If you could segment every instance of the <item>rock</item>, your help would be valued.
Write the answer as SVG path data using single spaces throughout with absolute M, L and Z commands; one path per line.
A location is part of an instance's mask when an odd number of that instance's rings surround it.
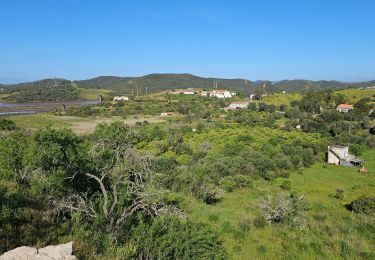
M 56 246 L 49 246 L 42 248 L 38 250 L 38 254 L 41 256 L 47 256 L 52 258 L 50 259 L 75 259 L 74 255 L 73 257 L 72 254 L 72 248 L 73 242 L 70 242 L 68 243 Z
M 74 260 L 77 258 L 72 255 L 72 248 L 73 242 L 68 243 L 55 246 L 49 246 L 42 248 L 38 250 L 35 248 L 23 246 L 24 247 L 19 247 L 7 252 L 0 256 L 0 260 L 25 260 L 23 259 L 32 260 Z
M 7 260 L 30 259 L 38 254 L 37 249 L 31 247 L 21 246 L 23 247 L 19 247 L 5 253 L 1 256 L 0 255 L 0 260 Z

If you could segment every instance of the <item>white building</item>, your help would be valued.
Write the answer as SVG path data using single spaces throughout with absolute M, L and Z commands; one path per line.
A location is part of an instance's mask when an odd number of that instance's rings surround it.
M 228 108 L 232 110 L 235 109 L 244 109 L 248 108 L 249 102 L 234 102 L 230 104 Z
M 354 155 L 349 154 L 349 147 L 345 146 L 335 145 L 331 145 L 333 146 L 328 146 L 328 151 L 327 162 L 333 164 L 343 166 L 347 166 L 351 167 L 361 165 L 363 165 L 363 160 L 355 157 Z
M 328 146 L 328 155 L 327 162 L 333 164 L 340 165 L 340 161 L 342 160 L 346 161 L 349 155 L 349 147 L 345 146 L 333 145 L 332 146 Z
M 226 90 L 214 90 L 210 92 L 210 96 L 212 97 L 223 98 L 231 98 L 233 96 L 232 93 Z
M 129 101 L 129 97 L 125 96 L 115 96 L 113 100 L 116 101 Z
M 340 104 L 337 108 L 336 107 L 337 111 L 346 113 L 347 112 L 353 109 L 353 105 L 345 104 Z
M 197 94 L 193 91 L 187 90 L 189 91 L 184 91 L 183 94 L 186 95 L 192 95 Z

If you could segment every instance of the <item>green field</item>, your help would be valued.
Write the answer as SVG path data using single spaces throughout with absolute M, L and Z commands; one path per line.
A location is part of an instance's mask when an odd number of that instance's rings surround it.
M 65 127 L 70 128 L 76 133 L 80 134 L 84 134 L 92 132 L 95 128 L 97 124 L 104 123 L 109 123 L 117 121 L 122 121 L 129 125 L 133 125 L 139 122 L 147 121 L 150 123 L 161 123 L 165 121 L 164 119 L 158 117 L 150 116 L 131 116 L 125 119 L 121 117 L 117 116 L 107 117 L 87 117 L 85 118 L 73 116 L 61 116 L 55 115 L 51 113 L 42 113 L 38 114 L 29 114 L 8 116 L 7 118 L 15 122 L 18 127 L 27 129 L 34 130 L 48 126 L 55 128 L 63 128 Z
M 260 102 L 263 102 L 267 104 L 272 104 L 278 106 L 279 106 L 283 104 L 289 104 L 293 101 L 302 99 L 302 95 L 298 93 L 284 93 L 286 94 L 280 93 L 274 93 L 263 98 Z
M 111 94 L 112 92 L 111 90 L 105 89 L 97 89 L 81 88 L 80 90 L 80 94 L 81 98 L 88 100 L 93 100 L 98 99 L 98 98 L 101 94 L 104 98 L 105 97 Z
M 347 89 L 343 90 L 340 90 L 336 92 L 347 96 L 350 102 L 350 103 L 354 103 L 358 101 L 363 98 L 372 98 L 372 102 L 375 103 L 374 94 L 375 96 L 375 89 Z
M 269 225 L 263 228 L 254 227 L 253 220 L 260 215 L 257 203 L 259 197 L 270 192 L 283 192 L 279 186 L 285 179 L 279 178 L 271 182 L 260 180 L 255 181 L 251 187 L 225 194 L 224 200 L 216 205 L 207 205 L 192 199 L 186 205 L 187 211 L 192 218 L 209 224 L 224 237 L 225 245 L 233 259 L 331 259 L 354 258 L 359 255 L 368 256 L 372 252 L 375 239 L 375 224 L 365 217 L 356 215 L 347 210 L 344 205 L 361 195 L 366 194 L 370 195 L 375 193 L 375 149 L 365 153 L 360 157 L 366 160 L 366 166 L 369 170 L 368 175 L 360 175 L 357 168 L 346 168 L 318 163 L 300 173 L 293 173 L 290 178 L 292 190 L 304 195 L 308 202 L 309 209 L 305 214 L 302 228 L 289 228 L 282 224 Z M 338 200 L 330 196 L 335 193 L 336 188 L 344 188 L 345 196 L 343 200 Z M 251 223 L 245 231 L 241 226 L 240 222 Z

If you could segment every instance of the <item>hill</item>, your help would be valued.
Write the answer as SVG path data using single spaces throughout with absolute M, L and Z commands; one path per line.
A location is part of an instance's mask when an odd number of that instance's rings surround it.
M 67 101 L 76 100 L 80 98 L 80 91 L 76 85 L 76 84 L 68 80 L 62 79 L 45 79 L 38 81 L 18 84 L 9 86 L 4 89 L 3 93 L 8 94 L 4 99 L 5 101 L 18 102 L 29 102 L 40 101 L 44 102 L 61 101 Z
M 284 80 L 273 84 L 277 90 L 283 91 L 282 90 L 294 92 L 300 92 L 308 90 L 327 89 L 342 89 L 351 87 L 352 88 L 364 88 L 369 87 L 375 85 L 375 81 L 361 82 L 349 82 L 329 81 L 323 80 L 319 81 L 301 80 Z
M 77 81 L 78 85 L 83 88 L 100 88 L 111 89 L 118 92 L 130 93 L 138 90 L 141 94 L 146 92 L 146 87 L 148 93 L 154 93 L 169 89 L 179 88 L 177 89 L 186 88 L 213 88 L 216 84 L 218 88 L 224 88 L 243 91 L 247 93 L 254 92 L 257 85 L 245 79 L 230 79 L 208 78 L 204 78 L 189 74 L 152 74 L 140 77 L 123 77 L 103 76 L 87 80 Z
M 275 82 L 267 81 L 252 81 L 244 79 L 234 79 L 206 78 L 197 76 L 190 74 L 151 74 L 139 77 L 130 77 L 102 76 L 85 80 L 72 81 L 64 79 L 47 79 L 31 82 L 2 86 L 4 90 L 3 93 L 7 94 L 7 100 L 20 102 L 31 101 L 55 101 L 76 100 L 87 96 L 82 94 L 82 90 L 89 89 L 101 89 L 112 92 L 113 94 L 128 95 L 132 93 L 142 95 L 149 93 L 155 93 L 170 89 L 197 88 L 207 89 L 216 87 L 220 89 L 225 89 L 242 92 L 248 94 L 254 93 L 264 86 L 267 91 L 272 92 L 279 92 L 283 91 L 292 92 L 302 92 L 308 90 L 335 89 L 356 88 L 363 88 L 375 85 L 375 81 L 361 82 L 353 83 L 334 81 L 287 80 Z

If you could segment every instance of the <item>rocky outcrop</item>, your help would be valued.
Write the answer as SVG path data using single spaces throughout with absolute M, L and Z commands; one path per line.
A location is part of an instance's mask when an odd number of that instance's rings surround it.
M 72 248 L 73 242 L 68 243 L 54 246 L 49 246 L 39 249 L 24 246 L 16 248 L 12 250 L 7 252 L 0 256 L 0 260 L 37 260 L 35 259 L 42 260 L 74 260 L 77 258 L 72 255 Z

